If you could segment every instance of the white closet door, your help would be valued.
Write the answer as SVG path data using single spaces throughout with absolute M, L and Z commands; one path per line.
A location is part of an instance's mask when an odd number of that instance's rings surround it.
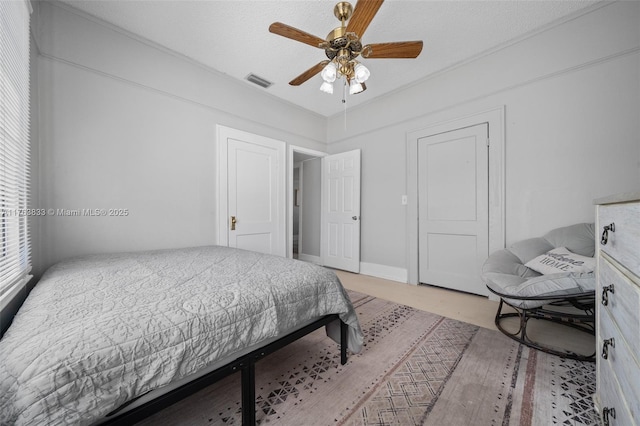
M 220 186 L 220 209 L 219 244 L 259 252 L 286 256 L 285 219 L 285 143 L 250 133 L 219 126 Z
M 488 254 L 488 126 L 486 123 L 418 139 L 419 276 L 419 282 L 488 296 L 488 291 L 481 281 L 480 276 L 481 267 Z

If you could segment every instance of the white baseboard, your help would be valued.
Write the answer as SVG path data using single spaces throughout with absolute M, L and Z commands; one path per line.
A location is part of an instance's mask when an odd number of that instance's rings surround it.
M 321 258 L 318 256 L 311 255 L 299 253 L 298 258 L 299 260 L 308 262 L 313 263 L 319 265 L 321 264 Z
M 360 274 L 367 275 L 403 283 L 408 283 L 408 274 L 407 269 L 394 267 L 389 266 L 385 265 L 362 262 L 360 264 Z

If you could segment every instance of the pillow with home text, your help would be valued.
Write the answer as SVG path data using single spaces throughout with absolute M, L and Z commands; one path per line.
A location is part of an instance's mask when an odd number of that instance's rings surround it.
M 594 271 L 595 267 L 595 258 L 583 256 L 570 252 L 566 247 L 561 247 L 552 250 L 531 260 L 524 265 L 542 274 L 567 273 L 585 273 Z

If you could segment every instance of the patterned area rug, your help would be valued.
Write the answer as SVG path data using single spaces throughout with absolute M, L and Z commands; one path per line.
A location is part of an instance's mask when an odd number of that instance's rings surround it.
M 358 293 L 350 292 L 365 335 L 365 348 L 361 354 L 351 355 L 346 365 L 340 366 L 338 346 L 319 330 L 265 358 L 256 365 L 257 424 L 292 425 L 582 425 L 597 425 L 591 397 L 595 390 L 595 365 L 560 358 L 525 347 L 497 332 Z M 233 375 L 147 419 L 141 424 L 156 425 L 241 425 L 240 375 Z

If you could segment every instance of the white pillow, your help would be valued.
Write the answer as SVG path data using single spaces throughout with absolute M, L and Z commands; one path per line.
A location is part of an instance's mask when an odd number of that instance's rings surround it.
M 595 258 L 583 256 L 573 253 L 564 247 L 560 247 L 552 250 L 531 260 L 524 265 L 542 274 L 564 273 L 584 273 L 594 271 L 595 267 Z

